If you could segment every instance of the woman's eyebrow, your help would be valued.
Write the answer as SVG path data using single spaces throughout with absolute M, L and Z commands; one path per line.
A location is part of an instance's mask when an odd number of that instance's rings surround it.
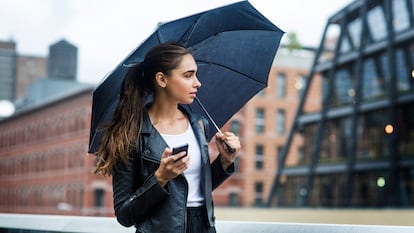
M 194 70 L 188 70 L 183 72 L 184 74 L 189 73 L 195 73 L 196 72 L 195 68 Z

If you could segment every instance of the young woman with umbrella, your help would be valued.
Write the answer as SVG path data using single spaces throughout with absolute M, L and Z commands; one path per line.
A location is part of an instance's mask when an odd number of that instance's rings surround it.
M 123 81 L 118 104 L 111 121 L 107 126 L 98 151 L 99 159 L 96 172 L 113 176 L 114 205 L 115 214 L 119 222 L 125 226 L 135 225 L 137 232 L 198 232 L 215 232 L 213 204 L 211 192 L 234 172 L 234 160 L 241 146 L 238 137 L 229 132 L 215 134 L 215 140 L 220 155 L 210 163 L 207 140 L 205 135 L 206 124 L 200 115 L 186 110 L 183 105 L 191 104 L 196 97 L 197 91 L 202 85 L 197 78 L 197 65 L 190 51 L 178 44 L 166 43 L 152 48 L 145 57 L 144 61 L 131 67 Z M 172 149 L 186 143 L 189 147 L 178 153 L 173 153 Z M 234 150 L 230 152 L 224 142 L 230 145 Z

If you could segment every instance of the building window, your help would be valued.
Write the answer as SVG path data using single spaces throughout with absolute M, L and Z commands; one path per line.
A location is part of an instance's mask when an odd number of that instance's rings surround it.
M 286 75 L 283 73 L 278 73 L 276 77 L 276 92 L 277 90 L 276 96 L 279 98 L 284 98 L 286 95 Z
M 306 79 L 305 76 L 301 75 L 300 74 L 297 78 L 295 85 L 295 89 L 298 90 L 298 95 L 301 96 L 303 91 L 304 91 L 306 83 Z
M 401 92 L 409 91 L 410 89 L 410 79 L 412 79 L 410 72 L 408 71 L 405 53 L 403 49 L 400 48 L 396 50 L 396 64 L 397 80 L 398 91 Z
M 389 58 L 387 53 L 382 53 L 379 59 L 381 70 L 379 71 L 383 73 L 380 75 L 384 77 L 384 87 L 389 87 L 391 78 L 390 71 Z M 391 88 L 384 88 L 384 95 L 386 95 L 389 93 L 389 89 Z
M 351 50 L 351 46 L 348 38 L 347 35 L 343 35 L 341 39 L 340 50 L 341 53 L 346 53 L 350 51 Z
M 236 207 L 234 206 L 239 206 L 239 197 L 238 193 L 236 193 L 232 192 L 231 194 L 230 192 L 229 201 L 229 206 Z
M 411 5 L 414 6 L 414 0 L 411 0 Z M 414 14 L 414 7 L 410 8 L 412 9 L 412 14 Z
M 394 0 L 393 2 L 392 0 L 393 7 L 392 5 L 393 13 L 393 19 L 394 17 L 393 24 L 393 28 L 395 32 L 399 32 L 409 28 L 410 24 L 409 19 L 408 8 L 406 2 L 406 0 Z
M 319 163 L 332 162 L 345 161 L 347 157 L 351 152 L 350 150 L 352 133 L 351 131 L 352 125 L 352 121 L 350 117 L 344 118 L 339 118 L 328 120 L 324 128 L 324 132 L 323 139 L 321 142 L 320 158 Z
M 255 147 L 256 153 L 255 152 L 256 156 L 256 165 L 255 165 L 257 170 L 259 170 L 263 169 L 264 152 L 264 148 L 263 145 L 256 145 L 256 149 Z
M 318 128 L 318 124 L 316 123 L 311 123 L 313 124 L 306 125 L 303 129 L 303 134 L 304 144 L 303 142 L 304 148 L 303 146 L 305 156 L 303 162 L 305 164 L 310 164 L 311 162 L 311 156 L 313 152 L 315 144 L 315 139 L 314 135 L 316 135 Z
M 402 157 L 409 157 L 413 158 L 414 156 L 414 103 L 410 103 L 410 104 L 401 105 L 398 110 L 399 119 L 398 124 L 400 126 L 398 126 L 401 130 L 399 137 L 400 137 L 399 149 Z M 414 181 L 414 177 L 413 175 L 413 179 Z
M 387 35 L 387 30 L 384 12 L 382 7 L 379 5 L 370 10 L 367 14 L 367 18 L 369 30 L 371 38 L 375 41 L 379 41 L 385 39 Z
M 328 78 L 326 73 L 323 73 L 322 82 L 322 100 L 326 100 L 328 98 L 329 92 L 329 78 Z
M 233 162 L 234 164 L 235 172 L 237 172 L 240 161 L 240 157 L 238 155 Z
M 255 185 L 255 201 L 254 205 L 259 207 L 262 206 L 263 206 L 263 182 L 256 182 Z
M 95 202 L 94 203 L 94 207 L 102 207 L 104 206 L 104 202 L 105 192 L 103 189 L 95 189 L 94 194 L 94 198 Z
M 410 63 L 409 64 L 411 75 L 410 74 L 411 89 L 413 89 L 414 91 L 414 43 L 411 43 L 408 49 L 407 50 Z
M 305 156 L 304 151 L 304 147 L 302 146 L 300 147 L 298 147 L 297 150 L 298 158 L 298 162 L 299 164 L 303 164 L 304 162 L 304 158 Z
M 379 76 L 377 70 L 378 72 L 378 69 L 377 64 L 373 58 L 369 58 L 363 62 L 363 81 L 362 94 L 363 100 L 368 100 L 377 99 L 378 97 L 382 97 L 384 94 L 384 78 Z
M 357 152 L 356 156 L 358 160 L 381 159 L 389 157 L 389 152 L 387 136 L 384 132 L 384 127 L 387 123 L 388 111 L 386 110 L 380 110 L 373 112 L 367 113 L 363 115 L 359 118 L 357 131 L 358 133 L 357 138 L 360 139 L 357 144 Z
M 232 132 L 237 135 L 240 135 L 240 122 L 236 120 L 232 120 L 234 121 L 231 121 L 231 132 Z
M 276 126 L 276 130 L 278 135 L 283 135 L 285 132 L 285 125 L 286 117 L 285 110 L 279 109 L 278 111 L 277 109 Z
M 276 151 L 278 152 L 276 152 L 277 154 L 276 159 L 277 157 L 276 164 L 278 166 L 280 166 L 278 165 L 284 161 L 282 161 L 283 159 L 282 155 L 283 147 L 284 146 L 277 146 Z
M 258 133 L 260 134 L 264 132 L 264 110 L 263 108 L 260 108 L 256 109 L 256 133 Z
M 356 19 L 349 23 L 348 26 L 348 30 L 350 35 L 352 46 L 353 44 L 353 49 L 356 50 L 360 45 L 360 40 L 362 28 L 362 23 L 361 18 L 356 18 Z
M 355 91 L 354 91 L 351 77 L 350 73 L 348 69 L 343 69 L 338 71 L 335 75 L 335 83 L 334 81 L 335 86 L 332 98 L 331 105 L 335 106 L 350 103 L 355 95 Z

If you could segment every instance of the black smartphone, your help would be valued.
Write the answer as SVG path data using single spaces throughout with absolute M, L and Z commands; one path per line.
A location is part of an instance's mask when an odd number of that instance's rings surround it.
M 170 155 L 174 155 L 179 153 L 183 151 L 185 151 L 185 155 L 184 155 L 178 159 L 177 160 L 181 159 L 186 156 L 187 156 L 188 150 L 188 144 L 185 144 L 181 146 L 175 147 L 172 149 L 172 154 Z

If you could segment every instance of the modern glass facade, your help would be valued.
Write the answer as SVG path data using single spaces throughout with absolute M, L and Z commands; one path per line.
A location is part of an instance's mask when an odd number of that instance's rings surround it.
M 290 135 L 301 134 L 304 138 L 303 158 L 295 165 L 282 167 L 275 178 L 283 177 L 275 181 L 268 203 L 277 203 L 284 206 L 369 207 L 383 207 L 387 206 L 400 207 L 414 206 L 414 0 L 357 0 L 330 18 L 326 26 L 321 44 L 316 56 L 315 65 L 309 74 L 310 78 L 318 73 L 322 75 L 322 110 L 318 112 L 305 112 L 300 108 Z M 285 153 L 281 161 L 287 161 Z M 300 101 L 305 101 L 307 92 Z

